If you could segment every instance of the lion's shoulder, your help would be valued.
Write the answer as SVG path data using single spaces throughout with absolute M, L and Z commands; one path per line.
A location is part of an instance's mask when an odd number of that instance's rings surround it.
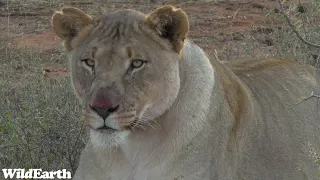
M 292 105 L 299 101 L 303 97 L 308 97 L 314 89 L 318 87 L 319 82 L 317 82 L 317 73 L 315 68 L 311 66 L 290 60 L 283 60 L 273 59 L 275 60 L 257 61 L 247 61 L 231 63 L 227 65 L 232 71 L 241 81 L 246 87 L 254 97 L 256 97 L 258 101 L 265 105 L 266 104 L 271 107 L 278 103 L 280 106 L 289 108 Z

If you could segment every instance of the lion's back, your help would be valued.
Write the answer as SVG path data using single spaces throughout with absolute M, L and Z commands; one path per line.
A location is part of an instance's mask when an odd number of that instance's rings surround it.
M 256 168 L 255 174 L 265 174 L 264 178 L 260 177 L 260 179 L 281 179 L 291 177 L 294 179 L 315 179 L 317 176 L 317 166 L 312 152 L 315 147 L 320 147 L 320 104 L 318 98 L 314 97 L 307 99 L 312 96 L 312 91 L 320 87 L 320 83 L 316 77 L 320 75 L 314 68 L 291 61 L 273 60 L 272 61 L 256 62 L 242 62 L 229 65 L 233 71 L 242 81 L 249 90 L 253 101 L 254 117 L 249 124 L 245 136 L 244 151 L 250 152 L 251 156 L 242 156 L 240 162 L 244 162 L 239 171 L 243 177 L 253 177 L 254 175 L 247 171 L 246 168 Z M 283 169 L 289 170 L 286 173 Z

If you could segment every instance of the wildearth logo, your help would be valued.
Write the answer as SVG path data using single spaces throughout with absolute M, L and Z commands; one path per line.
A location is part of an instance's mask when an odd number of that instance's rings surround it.
M 54 171 L 42 171 L 42 169 L 30 169 L 26 171 L 25 169 L 2 169 L 3 174 L 5 179 L 27 179 L 25 178 L 32 179 L 71 179 L 71 172 L 67 171 L 66 169 Z

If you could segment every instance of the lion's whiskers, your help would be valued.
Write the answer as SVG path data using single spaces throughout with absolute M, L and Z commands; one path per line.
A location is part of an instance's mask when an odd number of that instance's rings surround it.
M 145 117 L 147 116 L 143 116 L 141 117 L 136 117 L 135 124 L 139 124 L 141 126 L 146 127 L 144 126 L 149 126 L 154 129 L 156 129 L 160 127 L 160 126 L 153 118 Z
M 146 130 L 145 126 L 143 125 L 145 124 L 140 124 L 139 119 L 135 120 L 132 124 L 133 125 L 130 125 L 132 128 L 133 129 L 136 127 Z
M 160 128 L 161 127 L 159 123 L 153 118 L 146 116 L 144 116 L 140 117 L 144 120 L 146 120 L 150 122 L 148 123 L 153 123 L 153 126 L 154 124 L 156 128 Z

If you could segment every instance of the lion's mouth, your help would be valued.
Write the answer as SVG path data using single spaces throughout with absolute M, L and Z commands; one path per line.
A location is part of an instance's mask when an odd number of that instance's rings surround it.
M 135 127 L 137 123 L 137 120 L 135 120 L 129 125 L 125 126 L 120 129 L 115 129 L 111 127 L 104 125 L 98 128 L 94 128 L 90 126 L 89 125 L 90 129 L 91 129 L 95 131 L 101 131 L 99 132 L 107 131 L 111 131 L 115 132 L 116 131 L 129 130 L 133 130 Z
M 115 132 L 116 131 L 130 130 L 132 127 L 130 126 L 123 127 L 120 129 L 115 129 L 111 127 L 109 127 L 105 125 L 103 126 L 92 130 L 103 132 L 104 130 L 104 132 L 109 131 Z

